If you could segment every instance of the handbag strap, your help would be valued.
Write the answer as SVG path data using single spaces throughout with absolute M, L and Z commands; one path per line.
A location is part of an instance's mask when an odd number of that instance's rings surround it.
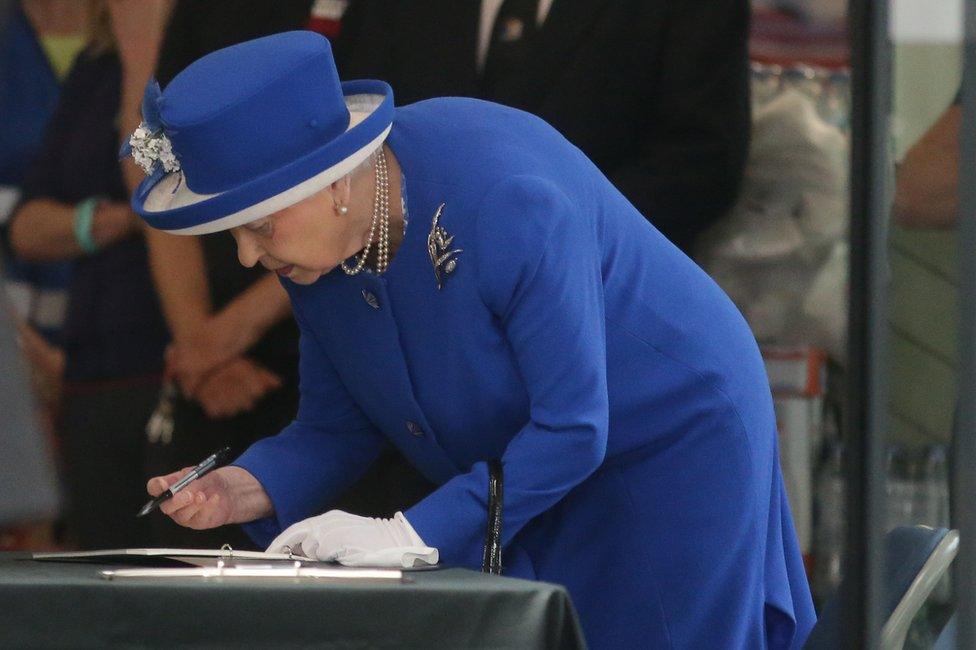
M 482 572 L 501 575 L 502 571 L 502 545 L 501 540 L 503 489 L 503 471 L 501 462 L 497 458 L 488 462 L 489 475 L 488 506 L 488 518 L 484 548 Z

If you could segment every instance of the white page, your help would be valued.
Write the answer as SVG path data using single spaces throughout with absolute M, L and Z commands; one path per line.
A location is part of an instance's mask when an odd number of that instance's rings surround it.
M 233 578 L 262 579 L 286 579 L 291 580 L 306 578 L 332 581 L 361 580 L 402 581 L 403 577 L 402 571 L 398 569 L 365 568 L 337 566 L 328 568 L 306 567 L 242 566 L 238 567 L 161 568 L 108 570 L 99 572 L 103 578 L 110 580 L 120 578 L 182 578 L 193 577 L 225 579 Z
M 250 551 L 223 549 L 147 548 L 128 548 L 126 549 L 111 549 L 87 551 L 34 553 L 32 559 L 41 560 L 60 560 L 112 558 L 123 560 L 127 557 L 161 557 L 174 559 L 198 557 L 230 560 L 237 559 L 315 562 L 318 560 L 299 555 L 293 555 L 282 553 L 270 553 L 259 551 Z

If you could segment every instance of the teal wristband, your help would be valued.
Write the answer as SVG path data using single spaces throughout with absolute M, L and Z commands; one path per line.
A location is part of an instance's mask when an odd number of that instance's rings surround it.
M 75 206 L 73 227 L 76 240 L 83 251 L 90 254 L 97 252 L 98 247 L 93 239 L 92 230 L 94 215 L 100 199 L 96 197 L 90 197 L 80 202 Z

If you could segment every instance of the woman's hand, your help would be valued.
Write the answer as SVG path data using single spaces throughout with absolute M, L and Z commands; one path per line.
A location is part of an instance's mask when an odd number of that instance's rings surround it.
M 229 466 L 215 470 L 194 481 L 160 506 L 160 510 L 179 525 L 194 529 L 206 529 L 232 523 L 243 523 L 268 516 L 274 511 L 271 501 L 261 485 L 250 473 L 239 467 Z M 147 490 L 151 496 L 157 497 L 193 468 L 188 467 L 176 472 L 150 479 L 147 484 Z
M 185 395 L 191 395 L 196 391 L 201 381 L 214 369 L 232 359 L 244 354 L 264 336 L 266 332 L 284 319 L 291 316 L 291 306 L 287 295 L 273 273 L 255 282 L 216 313 L 202 318 L 184 329 L 167 352 L 167 373 L 178 381 Z
M 348 566 L 385 566 L 408 567 L 437 564 L 439 560 L 438 549 L 427 547 L 402 513 L 398 512 L 390 519 L 361 517 L 338 510 L 332 511 L 297 522 L 284 531 L 273 540 L 267 549 L 269 553 L 299 552 L 307 557 L 327 561 L 335 561 Z
M 166 373 L 178 382 L 184 394 L 188 396 L 196 396 L 203 385 L 217 369 L 238 357 L 247 349 L 238 339 L 240 335 L 232 329 L 226 327 L 218 320 L 219 316 L 212 316 L 196 327 L 193 335 L 170 345 L 166 352 Z
M 281 388 L 282 380 L 275 374 L 253 361 L 240 357 L 227 363 L 211 373 L 196 385 L 192 394 L 210 418 L 227 418 L 252 410 L 257 401 L 270 391 Z
M 18 322 L 19 342 L 30 365 L 34 387 L 43 407 L 53 411 L 57 409 L 60 398 L 65 360 L 65 356 L 63 350 L 49 343 L 30 325 L 24 322 Z
M 194 328 L 192 334 L 170 345 L 166 352 L 166 366 L 167 374 L 176 379 L 185 395 L 195 395 L 215 371 L 244 354 L 259 338 L 261 333 L 255 332 L 244 323 L 233 320 L 234 312 L 225 308 L 204 320 Z

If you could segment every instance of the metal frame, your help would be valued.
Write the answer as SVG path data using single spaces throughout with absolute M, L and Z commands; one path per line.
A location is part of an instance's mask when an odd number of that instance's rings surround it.
M 960 272 L 959 310 L 960 314 L 958 405 L 952 452 L 953 527 L 960 531 L 960 552 L 956 564 L 954 585 L 956 590 L 958 631 L 956 648 L 976 648 L 976 594 L 973 587 L 976 574 L 976 508 L 972 502 L 976 491 L 976 389 L 976 122 L 976 4 L 976 0 L 965 0 L 964 45 L 964 62 L 962 88 L 963 117 L 960 135 L 959 208 L 957 218 Z
M 841 596 L 841 637 L 847 647 L 876 648 L 880 642 L 883 562 L 884 490 L 883 440 L 886 429 L 887 362 L 886 341 L 886 224 L 888 217 L 888 122 L 891 97 L 891 59 L 888 35 L 888 0 L 851 0 L 849 7 L 852 62 L 852 124 L 849 322 L 848 395 L 844 432 L 849 452 L 845 472 L 848 484 L 846 581 L 850 586 Z

